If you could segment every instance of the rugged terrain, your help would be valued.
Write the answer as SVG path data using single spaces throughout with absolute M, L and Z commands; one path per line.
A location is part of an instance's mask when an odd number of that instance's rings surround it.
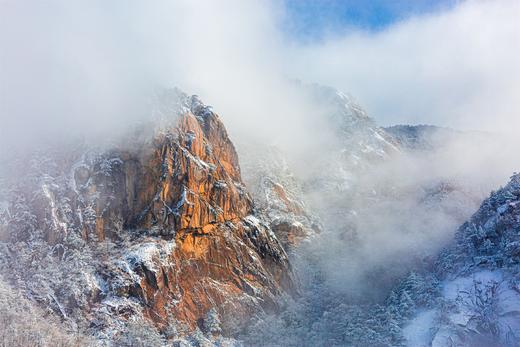
M 473 322 L 465 328 L 445 321 L 447 309 L 453 315 L 461 307 L 455 304 L 454 296 L 445 301 L 441 296 L 445 275 L 455 273 L 435 270 L 436 259 L 444 247 L 451 247 L 456 228 L 469 219 L 493 186 L 493 181 L 474 170 L 505 154 L 497 151 L 497 138 L 491 134 L 458 131 L 432 126 L 399 126 L 381 129 L 346 95 L 324 87 L 318 94 L 326 93 L 324 108 L 331 117 L 324 117 L 331 125 L 331 137 L 338 137 L 333 146 L 318 158 L 318 168 L 313 175 L 307 176 L 285 170 L 277 177 L 288 177 L 300 183 L 299 193 L 309 211 L 321 221 L 321 232 L 299 246 L 292 263 L 302 279 L 303 295 L 289 305 L 283 313 L 257 320 L 243 337 L 247 345 L 322 346 L 428 346 L 435 341 L 436 346 L 455 345 L 472 346 L 481 338 L 485 345 L 516 345 L 518 331 L 509 319 L 519 319 L 508 309 L 503 313 L 508 325 L 501 324 L 501 338 L 495 338 L 484 326 L 475 331 Z M 511 151 L 506 151 L 510 166 L 501 172 L 511 172 L 515 166 Z M 452 162 L 457 155 L 471 157 L 462 165 Z M 453 289 L 457 282 L 452 285 L 452 293 L 475 292 L 474 288 Z M 516 307 L 519 298 L 512 298 L 507 304 Z M 474 153 L 474 143 L 481 143 L 480 153 Z M 481 312 L 479 319 L 494 314 Z M 488 177 L 501 177 L 496 170 Z M 504 255 L 503 261 L 509 261 L 509 255 Z
M 18 177 L 12 178 L 4 194 L 6 200 L 2 216 L 2 268 L 8 269 L 5 279 L 45 307 L 51 309 L 75 329 L 92 332 L 102 340 L 118 339 L 131 323 L 141 321 L 168 335 L 174 329 L 229 335 L 241 327 L 254 312 L 277 310 L 281 295 L 295 293 L 296 287 L 287 255 L 270 228 L 255 216 L 253 202 L 242 182 L 237 154 L 219 117 L 196 97 L 189 97 L 176 90 L 167 90 L 157 96 L 153 123 L 136 127 L 135 132 L 105 148 L 80 145 L 73 149 L 61 148 L 35 152 L 12 166 Z M 210 327 L 208 321 L 220 320 L 224 324 Z
M 150 117 L 110 140 L 48 143 L 21 155 L 13 154 L 1 169 L 0 210 L 0 259 L 2 270 L 0 311 L 11 319 L 2 332 L 6 343 L 28 344 L 14 332 L 24 328 L 43 346 L 55 340 L 66 345 L 182 345 L 327 346 L 474 345 L 479 340 L 513 346 L 518 336 L 517 292 L 518 176 L 484 202 L 476 214 L 470 218 L 494 184 L 485 177 L 475 181 L 473 165 L 465 171 L 453 163 L 452 149 L 462 150 L 476 140 L 494 142 L 490 134 L 473 134 L 429 126 L 397 126 L 383 129 L 349 96 L 326 86 L 297 84 L 298 92 L 314 106 L 307 117 L 320 126 L 320 136 L 306 138 L 305 148 L 296 155 L 282 146 L 240 138 L 236 149 L 218 115 L 198 98 L 175 89 L 159 91 L 151 101 Z M 24 308 L 38 317 L 31 326 L 24 324 Z M 478 167 L 489 158 L 484 155 L 473 164 Z M 8 300 L 18 300 L 20 305 L 9 307 Z

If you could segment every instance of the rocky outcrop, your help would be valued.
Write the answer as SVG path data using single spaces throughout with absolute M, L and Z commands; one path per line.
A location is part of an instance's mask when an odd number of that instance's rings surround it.
M 305 203 L 300 180 L 293 174 L 282 153 L 277 147 L 258 144 L 252 145 L 241 144 L 242 154 L 241 161 L 244 172 L 244 179 L 254 199 L 257 213 L 264 222 L 269 225 L 286 249 L 291 251 L 297 248 L 302 241 L 308 241 L 321 232 L 321 223 Z
M 189 97 L 173 89 L 159 95 L 151 135 L 149 131 L 151 125 L 142 126 L 109 149 L 95 150 L 88 148 L 74 151 L 60 150 L 59 157 L 50 157 L 52 169 L 31 173 L 31 183 L 17 187 L 15 196 L 25 203 L 11 201 L 9 218 L 5 218 L 11 242 L 30 242 L 38 229 L 46 243 L 55 249 L 54 257 L 67 258 L 75 244 L 86 244 L 95 253 L 110 243 L 112 249 L 105 254 L 106 259 L 97 259 L 82 290 L 88 298 L 81 311 L 100 328 L 109 321 L 129 320 L 137 311 L 163 331 L 175 321 L 191 329 L 204 326 L 204 318 L 214 308 L 225 323 L 224 334 L 240 328 L 252 314 L 263 309 L 272 310 L 277 308 L 276 296 L 295 291 L 289 263 L 285 252 L 272 231 L 253 214 L 253 202 L 242 182 L 237 154 L 219 117 L 195 96 Z M 79 306 L 75 293 L 64 290 L 59 308 L 65 317 Z M 31 223 L 22 220 L 23 213 L 31 213 Z
M 86 191 L 80 192 L 83 199 L 91 200 L 95 197 L 97 219 L 95 223 L 96 236 L 103 240 L 114 226 L 106 224 L 107 218 L 114 221 L 116 216 L 122 219 L 124 228 L 143 229 L 158 228 L 163 235 L 173 235 L 178 232 L 193 231 L 208 233 L 220 223 L 237 220 L 246 216 L 251 211 L 252 203 L 241 182 L 237 158 L 233 147 L 221 123 L 213 112 L 204 118 L 198 118 L 190 112 L 180 116 L 175 127 L 170 131 L 156 136 L 150 143 L 146 143 L 137 151 L 117 150 L 113 153 L 114 171 L 108 176 L 100 179 L 95 170 L 81 173 L 82 181 L 90 182 Z M 108 202 L 109 196 L 102 190 L 108 186 L 112 187 L 110 193 L 115 194 L 113 202 Z M 77 170 L 73 172 L 77 183 Z

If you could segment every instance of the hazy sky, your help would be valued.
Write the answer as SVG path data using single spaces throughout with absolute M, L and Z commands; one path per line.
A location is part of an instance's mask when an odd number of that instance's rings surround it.
M 178 85 L 188 93 L 198 93 L 220 113 L 232 132 L 250 131 L 266 133 L 293 125 L 305 110 L 305 105 L 298 105 L 285 84 L 288 78 L 331 85 L 353 95 L 380 124 L 409 123 L 427 123 L 470 129 L 515 131 L 520 128 L 518 113 L 520 96 L 520 2 L 516 0 L 434 1 L 291 1 L 193 0 L 164 1 L 80 0 L 72 1 L 0 0 L 0 136 L 3 142 L 18 141 L 44 133 L 83 132 L 87 129 L 96 131 L 125 125 L 142 112 L 146 91 L 157 85 Z

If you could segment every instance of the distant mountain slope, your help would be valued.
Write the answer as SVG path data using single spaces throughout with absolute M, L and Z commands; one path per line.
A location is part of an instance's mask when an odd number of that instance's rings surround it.
M 401 148 L 413 150 L 434 150 L 443 144 L 452 140 L 457 137 L 462 135 L 463 133 L 452 129 L 429 125 L 397 125 L 384 128 L 385 132 L 389 134 L 394 138 Z
M 463 141 L 470 142 L 482 142 L 486 143 L 497 140 L 502 135 L 479 131 L 461 131 L 450 128 L 431 125 L 396 125 L 383 128 L 386 133 L 391 136 L 401 149 L 419 151 L 434 151 L 451 145 L 455 142 L 459 142 Z
M 355 101 L 353 97 L 333 88 L 314 84 L 303 86 L 305 92 L 320 109 L 320 114 L 316 115 L 329 127 L 330 131 L 328 135 L 333 137 L 332 145 L 329 149 L 331 153 L 323 153 L 325 159 L 336 160 L 333 164 L 338 165 L 336 173 L 343 171 L 349 172 L 367 169 L 372 164 L 389 158 L 399 150 L 393 138 L 386 133 L 384 129 L 378 126 L 373 118 L 369 117 L 365 110 Z

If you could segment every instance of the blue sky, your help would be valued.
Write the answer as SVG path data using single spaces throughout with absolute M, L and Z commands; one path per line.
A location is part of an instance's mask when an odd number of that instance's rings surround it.
M 291 34 L 302 40 L 310 40 L 319 38 L 326 33 L 334 33 L 339 34 L 348 30 L 357 29 L 376 31 L 382 30 L 395 23 L 415 16 L 449 9 L 461 0 L 284 0 L 287 12 L 286 24 L 286 30 Z

